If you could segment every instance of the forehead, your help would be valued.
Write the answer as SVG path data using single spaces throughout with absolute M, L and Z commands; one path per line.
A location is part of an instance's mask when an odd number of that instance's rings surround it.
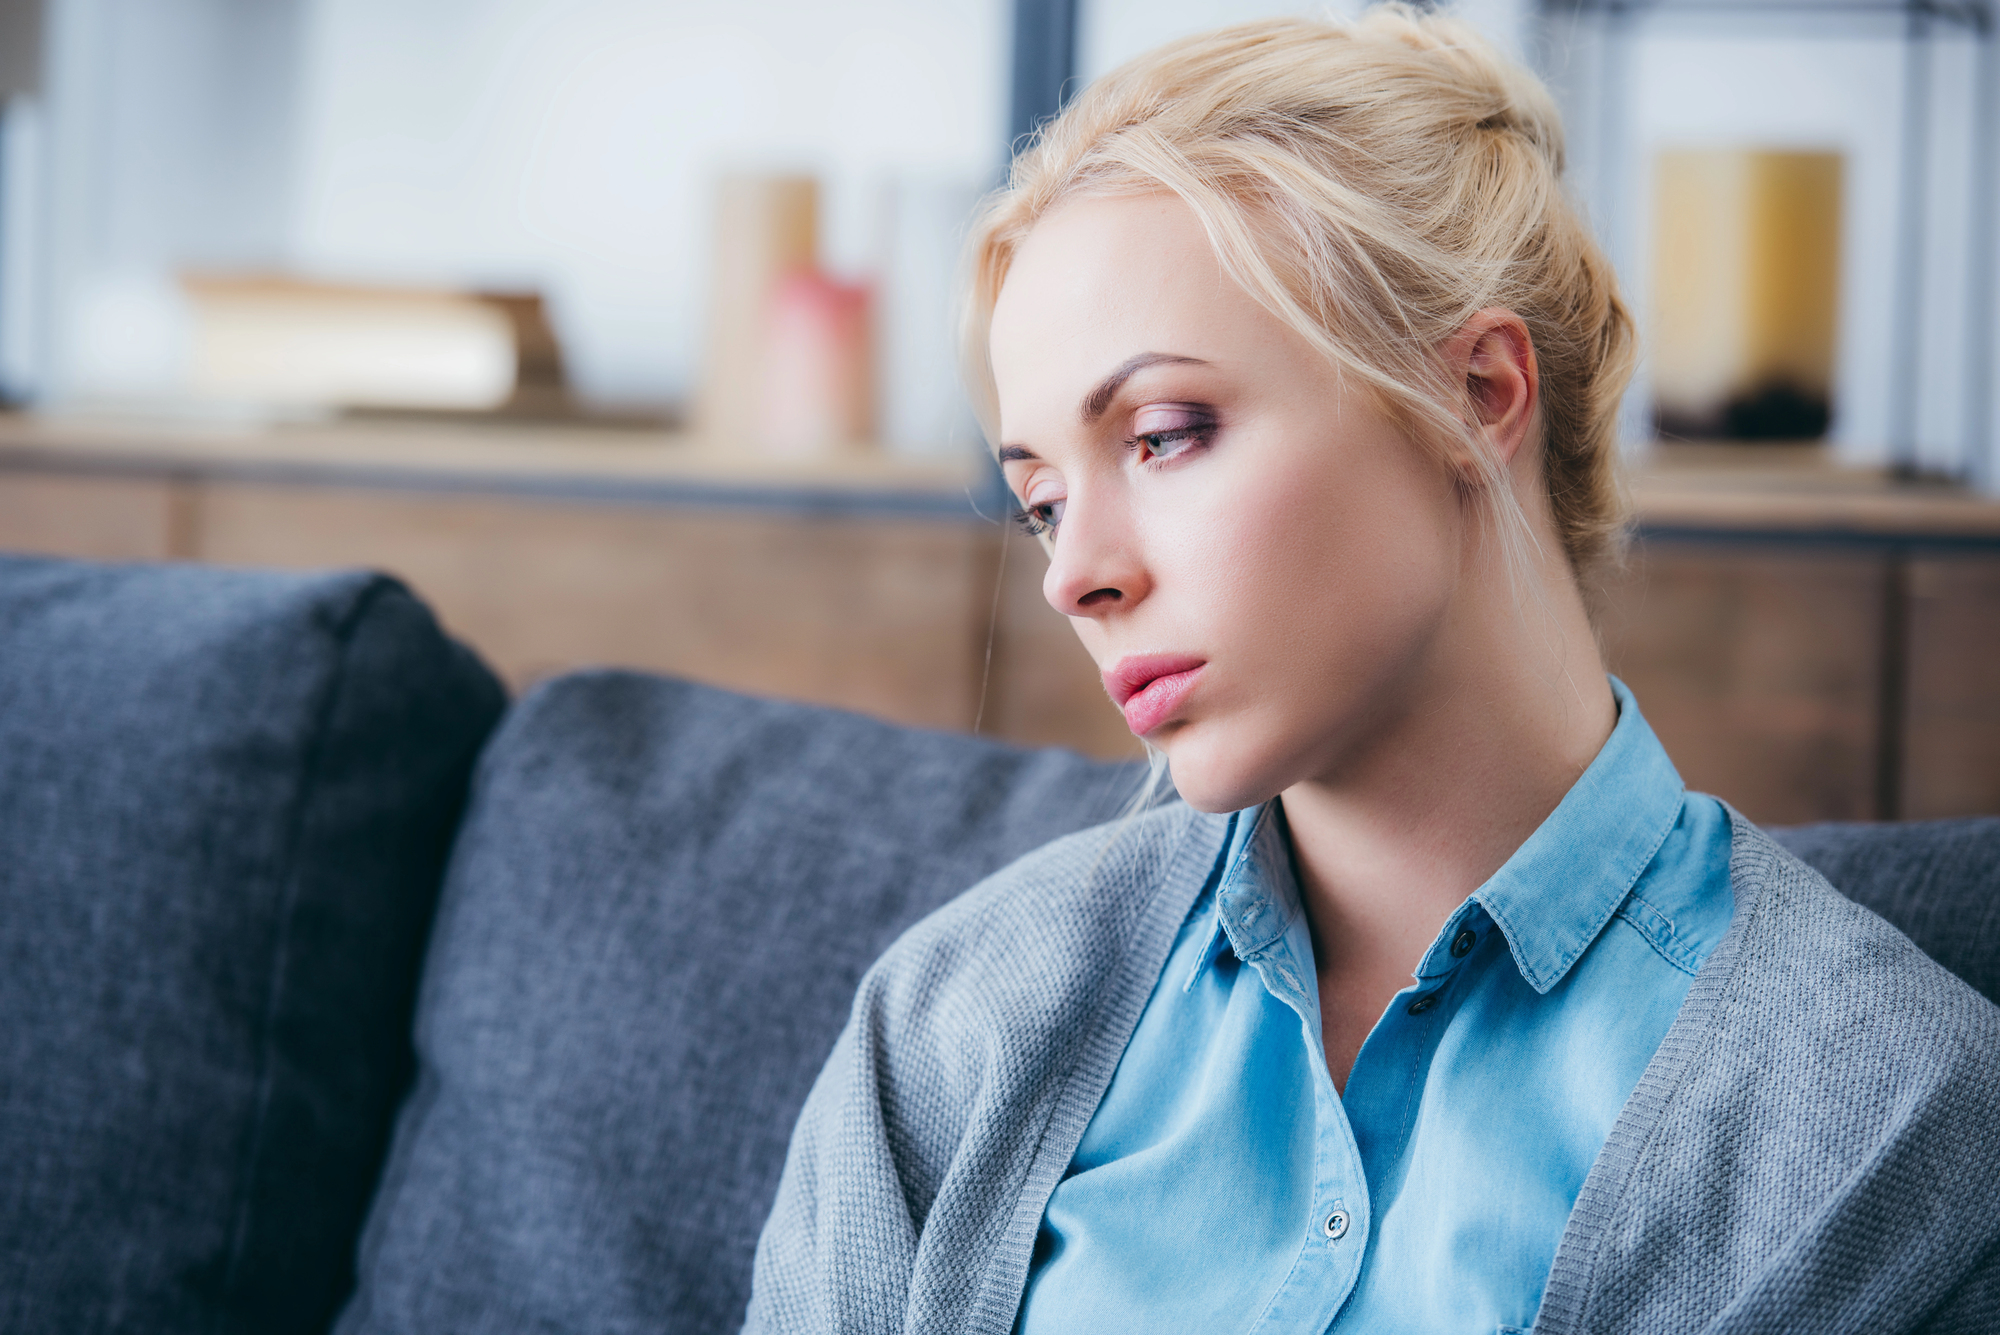
M 1153 352 L 1192 357 L 1226 367 L 1270 356 L 1298 337 L 1262 308 L 1225 272 L 1193 211 L 1171 194 L 1083 198 L 1068 201 L 1040 219 L 1019 248 L 996 303 L 989 341 L 1004 435 L 1053 427 L 1052 413 L 1074 420 L 1077 403 L 1098 379 L 1136 354 Z
M 1066 202 L 1039 219 L 1017 250 L 994 311 L 994 342 L 1014 345 L 1018 331 L 1047 337 L 1046 321 L 1065 316 L 1070 340 L 1157 310 L 1163 305 L 1161 286 L 1209 286 L 1222 272 L 1191 209 L 1169 194 L 1079 198 Z

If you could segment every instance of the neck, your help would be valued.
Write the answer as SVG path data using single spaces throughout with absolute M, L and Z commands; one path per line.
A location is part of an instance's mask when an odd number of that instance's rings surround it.
M 1564 561 L 1535 571 L 1535 589 L 1516 592 L 1506 580 L 1504 563 L 1471 560 L 1431 649 L 1366 740 L 1341 756 L 1336 770 L 1286 789 L 1283 802 L 1323 980 L 1371 979 L 1367 994 L 1404 987 L 1427 946 L 1457 907 L 1499 868 L 1555 808 L 1600 750 L 1616 721 L 1616 707 L 1580 596 Z

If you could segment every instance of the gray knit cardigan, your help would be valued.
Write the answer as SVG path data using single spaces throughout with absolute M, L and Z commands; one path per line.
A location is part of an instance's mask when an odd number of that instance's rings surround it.
M 1870 1332 L 2000 1332 L 2000 1010 L 1939 967 L 1886 922 L 1846 899 L 1745 820 L 1733 819 L 1733 919 L 1613 1128 L 1566 1223 L 1534 1332 Z M 1227 821 L 1173 805 L 1124 824 L 1070 836 L 1005 869 L 912 928 L 863 978 L 847 1025 L 805 1104 L 757 1255 L 747 1332 L 1008 1332 L 1014 1323 L 1040 1218 L 1109 1082 L 1174 939 L 1220 850 Z

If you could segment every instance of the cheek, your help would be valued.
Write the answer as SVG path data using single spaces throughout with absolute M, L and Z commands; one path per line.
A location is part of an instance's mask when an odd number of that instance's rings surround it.
M 1371 677 L 1378 666 L 1403 660 L 1450 595 L 1457 568 L 1456 502 L 1447 485 L 1419 460 L 1328 448 L 1288 460 L 1289 465 L 1241 477 L 1214 509 L 1216 520 L 1183 575 L 1225 622 L 1241 650 L 1267 667 L 1308 669 L 1316 686 L 1329 684 L 1326 673 Z M 1363 450 L 1403 452 L 1414 448 L 1399 440 L 1364 444 Z
M 1210 698 L 1216 712 L 1167 742 L 1177 784 L 1186 799 L 1203 811 L 1233 810 L 1270 797 L 1325 767 L 1362 725 L 1422 676 L 1422 659 L 1448 614 L 1459 567 L 1457 501 L 1449 486 L 1401 460 L 1317 455 L 1232 485 L 1199 559 L 1181 573 L 1206 615 L 1207 642 L 1228 664 Z

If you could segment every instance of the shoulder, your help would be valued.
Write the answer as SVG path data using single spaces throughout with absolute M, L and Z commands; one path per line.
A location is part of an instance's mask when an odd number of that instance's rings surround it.
M 994 1020 L 1016 1013 L 1017 1007 L 1000 1003 L 1027 996 L 1042 998 L 1035 1011 L 1059 1010 L 1124 952 L 1143 923 L 1183 897 L 1191 904 L 1221 848 L 1228 818 L 1203 815 L 1178 802 L 1062 837 L 1002 868 L 909 928 L 867 972 L 856 999 L 857 1017 L 865 1008 L 884 1021 L 915 1020 L 944 1010 L 965 1021 L 980 1013 Z
M 1743 1027 L 1774 1027 L 1796 1039 L 1810 1036 L 1815 1050 L 1867 1040 L 1884 1048 L 1882 1059 L 1899 1080 L 1964 1078 L 2000 1083 L 2000 1009 L 1933 960 L 1892 924 L 1839 892 L 1818 873 L 1740 815 L 1732 812 L 1731 881 L 1738 908 L 1724 947 L 1732 949 L 1730 994 L 1745 1003 L 1758 1000 L 1762 1018 L 1739 1007 L 1718 1018 Z M 1857 1079 L 1872 1067 L 1864 1062 L 1854 1071 Z
M 806 1211 L 874 1210 L 890 1200 L 919 1228 L 933 1224 L 932 1207 L 956 1164 L 975 1159 L 987 1188 L 1023 1173 L 1064 1093 L 1123 1046 L 1118 1029 L 1134 993 L 1143 1001 L 1165 952 L 1153 948 L 1163 920 L 1167 939 L 1200 889 L 1228 822 L 1175 805 L 1059 839 L 994 874 L 907 930 L 863 976 L 844 1029 L 803 1110 L 788 1161 L 780 1200 Z M 948 1217 L 1005 1215 L 1005 1192 L 994 1189 L 956 1198 Z M 838 1163 L 837 1182 L 820 1183 L 829 1163 Z
M 1939 1147 L 1965 1139 L 1967 1148 L 2000 1169 L 2000 1141 L 1985 1132 L 2000 1116 L 2000 1009 L 1933 960 L 1890 923 L 1846 896 L 1750 822 L 1732 812 L 1731 882 L 1737 908 L 1730 930 L 1689 993 L 1689 1037 L 1714 1045 L 1693 1084 L 1711 1100 L 1756 1107 L 1812 1126 L 1826 1163 L 1863 1161 L 1876 1149 L 1919 1128 Z
M 1730 868 L 1735 911 L 1728 931 L 1693 981 L 1682 1011 L 1631 1098 L 1585 1184 L 1550 1279 L 1537 1329 L 1627 1331 L 1702 1328 L 1726 1307 L 1750 1330 L 1904 1329 L 1977 1271 L 2000 1241 L 2000 1215 L 1991 1209 L 1991 1185 L 2000 1164 L 2000 1010 L 1733 811 Z M 1886 1321 L 1846 1319 L 1865 1309 Z

